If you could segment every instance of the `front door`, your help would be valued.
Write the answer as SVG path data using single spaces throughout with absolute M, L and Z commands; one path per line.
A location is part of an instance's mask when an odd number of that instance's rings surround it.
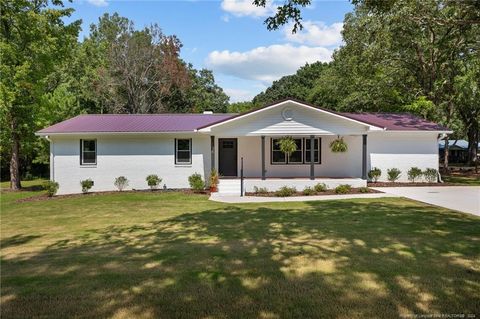
M 237 177 L 237 138 L 221 138 L 218 140 L 219 146 L 219 175 L 227 177 Z

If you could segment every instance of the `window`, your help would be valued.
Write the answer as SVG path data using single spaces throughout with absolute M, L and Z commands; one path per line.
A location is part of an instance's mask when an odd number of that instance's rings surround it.
M 314 141 L 314 162 L 316 163 L 320 163 L 320 151 L 321 139 L 319 138 L 315 138 Z M 306 165 L 307 164 L 310 163 L 310 138 L 305 138 L 305 156 L 304 156 Z
M 96 163 L 96 140 L 80 140 L 80 164 L 83 165 L 95 165 Z
M 175 164 L 191 164 L 192 162 L 192 140 L 190 139 L 175 139 Z
M 296 165 L 301 164 L 310 164 L 310 138 L 294 138 L 295 142 L 297 146 L 297 150 L 291 154 L 287 157 L 280 149 L 277 143 L 280 139 L 271 139 L 271 164 L 292 164 Z M 314 162 L 318 164 L 321 163 L 321 138 L 314 138 Z

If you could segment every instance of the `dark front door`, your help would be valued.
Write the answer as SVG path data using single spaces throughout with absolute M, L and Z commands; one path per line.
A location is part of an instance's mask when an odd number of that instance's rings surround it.
M 219 173 L 221 176 L 232 177 L 237 177 L 237 138 L 222 138 L 218 140 L 219 146 Z

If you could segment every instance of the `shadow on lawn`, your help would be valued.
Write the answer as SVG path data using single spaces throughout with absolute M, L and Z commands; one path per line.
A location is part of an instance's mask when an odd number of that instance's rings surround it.
M 341 202 L 310 202 L 307 209 L 292 210 L 267 208 L 229 207 L 184 215 L 151 224 L 91 230 L 76 238 L 57 242 L 34 256 L 20 256 L 2 261 L 2 317 L 74 317 L 235 318 L 342 318 L 397 317 L 402 314 L 455 313 L 480 313 L 479 220 L 471 216 L 448 212 L 407 202 L 402 205 L 370 201 L 360 204 Z

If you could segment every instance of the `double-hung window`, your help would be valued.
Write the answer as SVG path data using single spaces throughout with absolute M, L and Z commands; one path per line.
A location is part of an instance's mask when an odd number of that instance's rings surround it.
M 271 164 L 291 164 L 295 165 L 302 164 L 310 164 L 310 138 L 294 138 L 297 147 L 296 151 L 287 156 L 281 151 L 279 145 L 278 146 L 279 139 L 271 139 Z M 314 138 L 314 162 L 318 164 L 321 163 L 321 138 Z
M 190 139 L 175 139 L 175 164 L 184 165 L 193 163 L 192 162 L 192 140 Z
M 97 141 L 93 139 L 91 140 L 81 139 L 80 142 L 80 164 L 83 165 L 96 165 L 97 163 Z

